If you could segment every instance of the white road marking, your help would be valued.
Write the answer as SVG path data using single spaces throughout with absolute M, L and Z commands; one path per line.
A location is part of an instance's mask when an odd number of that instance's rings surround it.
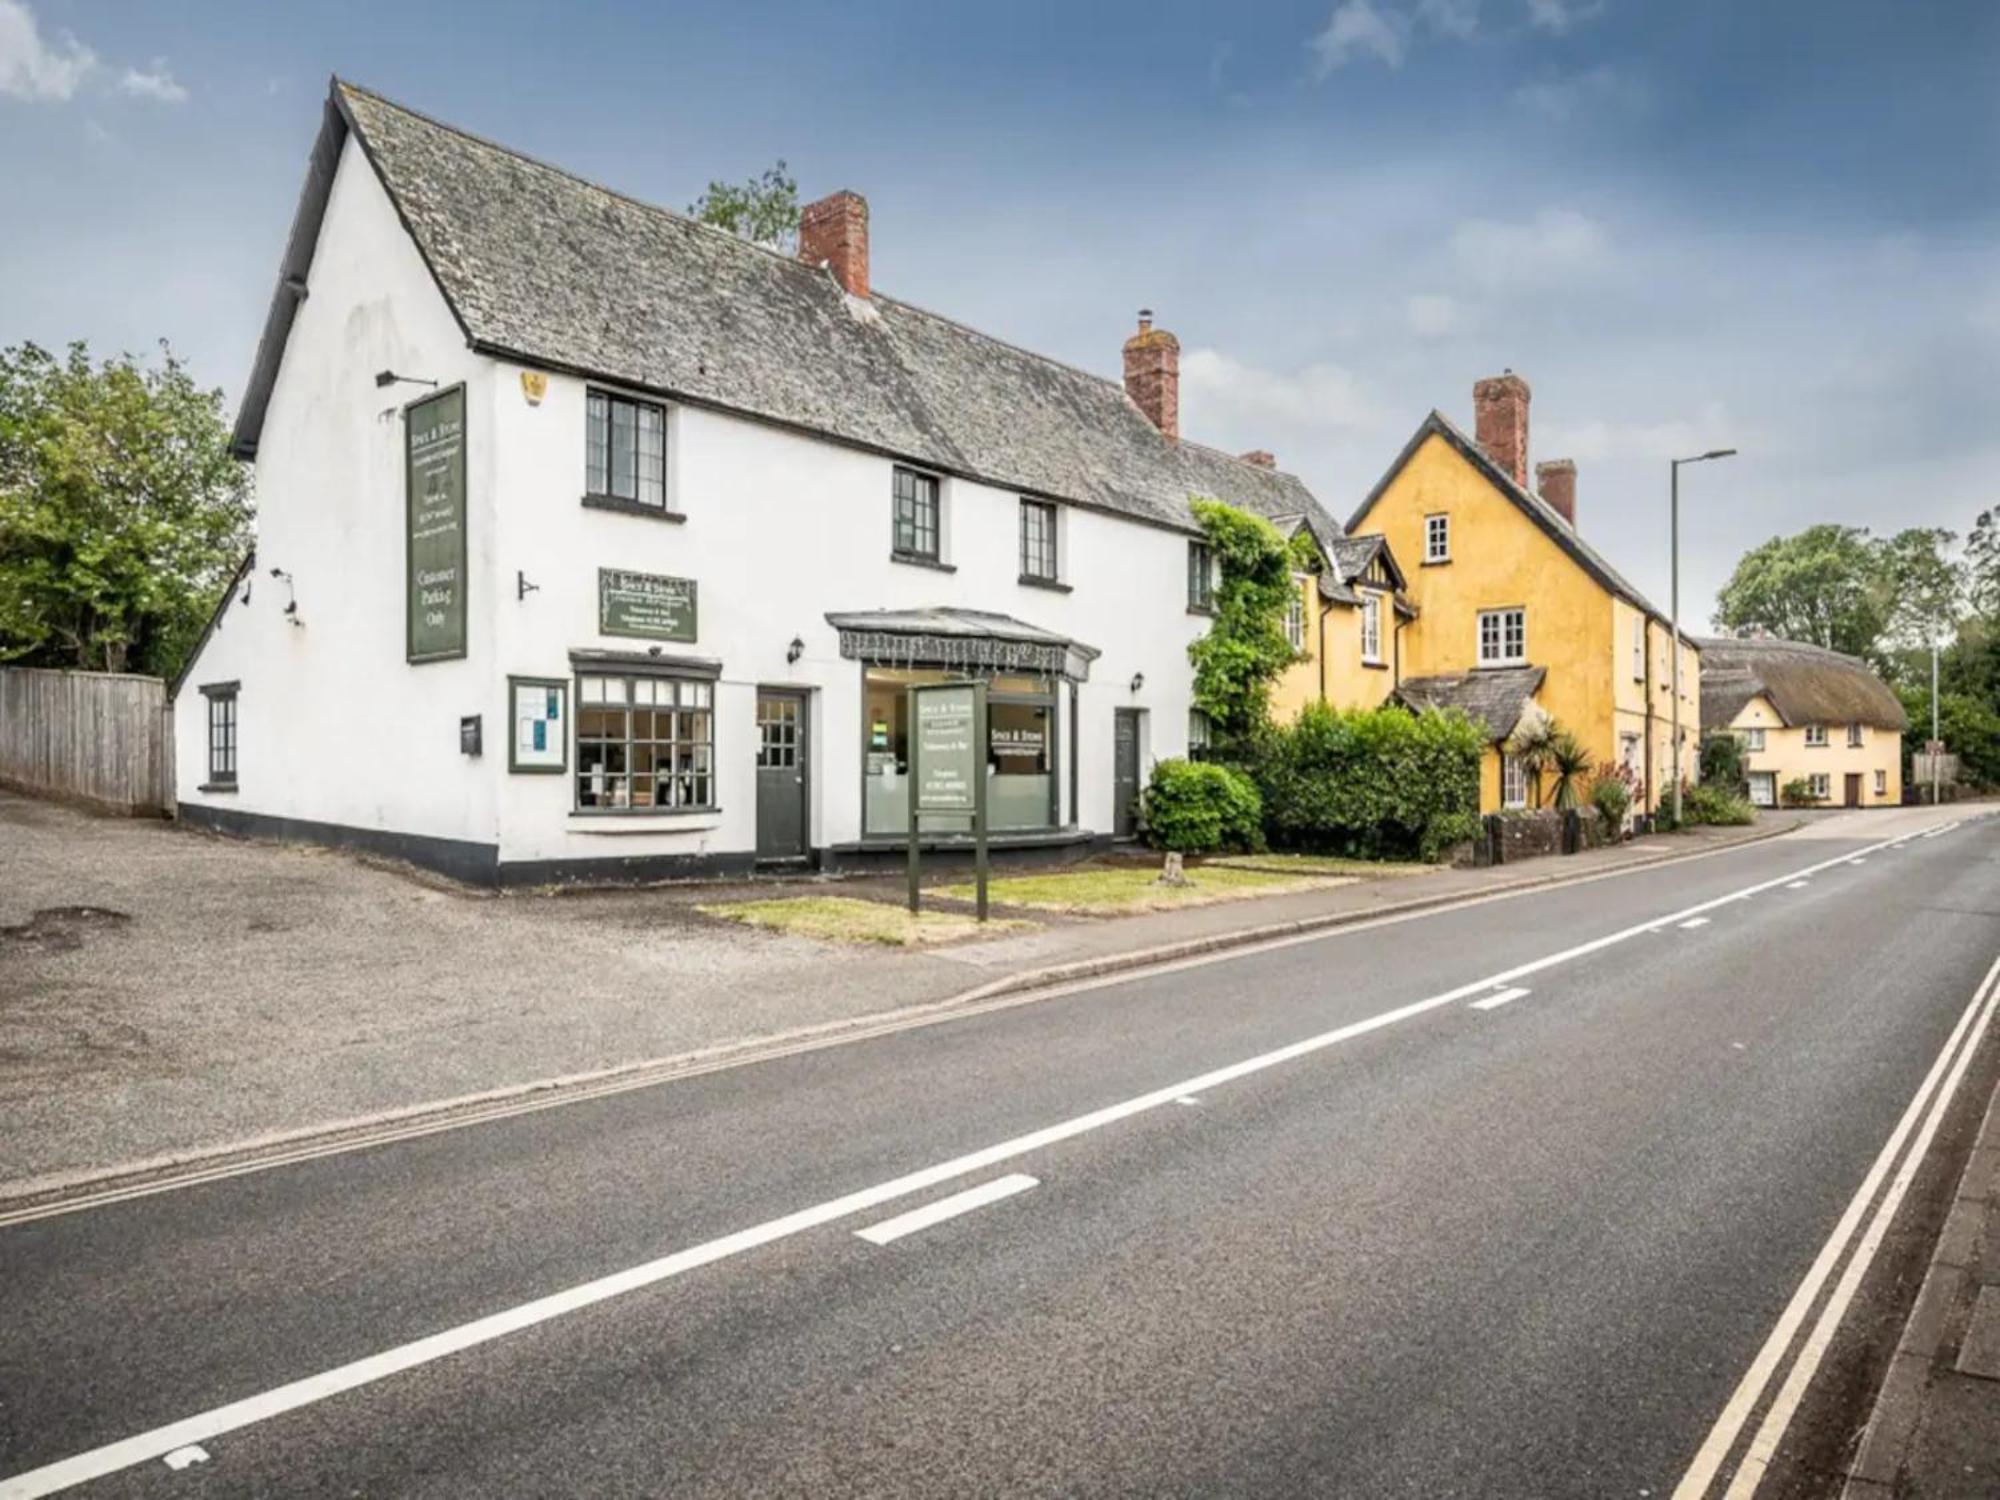
M 1709 924 L 1710 919 L 1704 916 L 1692 918 L 1677 924 L 1684 930 L 1696 929 Z
M 1526 987 L 1511 987 L 1472 1002 L 1471 1008 L 1485 1011 L 1492 1010 L 1532 992 Z
M 1200 1099 L 1190 1096 L 1184 1096 L 1176 1099 L 1174 1102 L 1183 1106 L 1198 1107 L 1201 1103 Z
M 195 1463 L 206 1463 L 209 1459 L 209 1454 L 199 1445 L 187 1445 L 164 1455 L 164 1462 L 172 1470 L 184 1469 Z
M 1866 860 L 1861 857 L 1856 857 L 1848 860 L 1848 864 L 1857 866 L 1865 864 Z
M 1865 1213 L 1920 1118 L 1925 1119 L 1917 1139 L 1878 1208 L 1845 1271 L 1736 1471 L 1724 1500 L 1740 1500 L 1754 1492 L 1855 1290 L 1874 1256 L 1936 1130 L 1939 1121 L 1991 1019 L 1995 999 L 2000 996 L 2000 959 L 1995 959 L 1875 1162 L 1718 1418 L 1673 1495 L 1673 1500 L 1700 1500 L 1711 1487 L 1825 1283 L 1859 1229 Z
M 1799 890 L 1808 888 L 1811 882 L 1804 880 L 1796 880 L 1788 883 L 1784 888 L 1788 890 Z
M 1038 1178 L 1016 1173 L 999 1178 L 857 1231 L 857 1236 L 879 1246 L 884 1245 L 959 1215 L 1012 1196 L 1038 1185 Z
M 570 1288 L 486 1316 L 0 1481 L 0 1500 L 32 1500 L 149 1461 L 175 1449 L 258 1423 L 600 1303 L 923 1191 L 1350 1041 L 1782 884 L 1793 876 L 1815 874 L 1847 858 L 1839 856 L 1670 914 L 1629 926 L 1442 992 L 1116 1103 Z

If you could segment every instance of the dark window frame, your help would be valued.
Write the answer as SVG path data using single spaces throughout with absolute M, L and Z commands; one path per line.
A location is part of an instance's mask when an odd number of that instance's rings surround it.
M 1022 496 L 1019 503 L 1019 527 L 1020 577 L 1022 581 L 1051 583 L 1060 581 L 1059 511 L 1055 503 Z
M 892 557 L 927 564 L 942 564 L 943 506 L 941 477 L 922 470 L 898 464 L 892 470 Z
M 669 412 L 663 403 L 597 386 L 586 387 L 585 460 L 585 505 L 677 519 L 668 490 Z M 630 407 L 630 493 L 619 493 L 613 438 L 618 429 L 617 409 Z M 651 413 L 658 421 L 658 454 L 644 454 L 644 413 Z M 657 476 L 642 471 L 642 458 L 657 459 Z M 648 480 L 658 483 L 658 501 L 645 498 Z
M 207 778 L 200 788 L 205 791 L 234 790 L 239 786 L 238 767 L 239 723 L 238 702 L 240 682 L 205 684 L 199 689 L 205 700 L 207 724 Z
M 1214 609 L 1213 549 L 1210 543 L 1201 539 L 1188 539 L 1187 571 L 1188 610 L 1199 613 L 1212 613 Z
M 715 674 L 664 663 L 656 668 L 636 664 L 588 662 L 575 664 L 572 696 L 574 763 L 572 782 L 572 817 L 669 817 L 712 814 L 720 811 L 715 731 L 719 682 Z M 652 780 L 651 801 L 643 805 L 632 805 L 633 754 L 636 744 L 668 752 L 669 770 L 643 773 Z M 610 708 L 624 711 L 625 731 L 622 740 L 585 732 L 585 714 Z M 625 805 L 585 801 L 585 787 L 593 774 L 624 782 Z M 673 716 L 669 734 L 634 738 L 632 713 L 639 710 Z M 585 763 L 590 747 L 622 745 L 622 769 L 593 771 Z M 585 683 L 599 679 L 620 682 L 624 698 L 617 704 L 587 699 Z M 676 703 L 635 703 L 640 682 L 646 683 L 649 699 L 656 684 L 675 684 Z M 705 782 L 706 799 L 678 800 L 683 775 Z M 706 715 L 705 737 L 679 734 L 683 715 Z M 678 702 L 680 684 L 699 686 L 706 690 L 707 704 Z M 659 783 L 671 778 L 677 799 L 665 806 L 657 803 Z M 684 746 L 689 752 L 689 766 L 683 772 L 678 753 Z M 700 767 L 706 749 L 706 771 Z

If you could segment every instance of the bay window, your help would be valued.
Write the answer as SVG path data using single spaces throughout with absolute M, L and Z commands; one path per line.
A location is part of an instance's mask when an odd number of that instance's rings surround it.
M 713 759 L 713 681 L 705 679 L 632 670 L 619 672 L 583 672 L 578 674 L 576 728 L 577 756 L 576 809 L 583 812 L 648 813 L 711 810 L 715 807 Z

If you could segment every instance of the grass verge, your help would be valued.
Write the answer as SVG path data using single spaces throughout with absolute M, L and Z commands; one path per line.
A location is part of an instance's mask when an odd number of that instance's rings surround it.
M 848 897 L 810 896 L 702 905 L 696 909 L 705 914 L 773 931 L 827 941 L 902 946 L 925 946 L 1032 926 L 1019 920 L 991 920 L 982 926 L 970 915 L 927 910 L 915 916 L 902 906 Z
M 1201 867 L 1256 871 L 1365 878 L 1390 878 L 1431 872 L 1444 867 L 1416 862 L 1374 861 L 1337 856 L 1284 852 L 1207 857 Z
M 1086 915 L 1120 914 L 1173 909 L 1306 889 L 1336 882 L 1305 875 L 1218 867 L 1213 863 L 1189 872 L 1186 886 L 1160 885 L 1156 869 L 1125 867 L 1097 868 L 999 878 L 989 881 L 989 897 L 995 903 L 1014 907 Z M 975 898 L 972 884 L 942 887 L 938 894 L 966 902 Z

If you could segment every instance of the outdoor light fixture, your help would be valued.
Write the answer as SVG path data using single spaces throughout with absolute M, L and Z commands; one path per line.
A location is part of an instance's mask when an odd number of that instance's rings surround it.
M 274 565 L 269 570 L 271 576 L 286 583 L 289 601 L 284 607 L 283 612 L 294 626 L 303 627 L 303 621 L 297 618 L 297 607 L 295 587 L 292 575 Z M 246 599 L 248 590 L 246 585 Z
M 539 591 L 539 587 L 526 579 L 524 571 L 517 570 L 517 601 L 524 600 L 528 593 Z
M 1145 680 L 1143 672 L 1135 672 L 1130 682 L 1130 691 L 1134 694 L 1138 694 L 1143 688 Z
M 418 377 L 411 377 L 397 374 L 391 370 L 385 369 L 377 372 L 374 378 L 378 388 L 384 388 L 399 383 L 417 384 L 435 389 L 439 383 L 435 380 Z
M 787 648 L 786 659 L 788 664 L 796 664 L 802 656 L 805 648 L 803 640 L 795 636 Z

